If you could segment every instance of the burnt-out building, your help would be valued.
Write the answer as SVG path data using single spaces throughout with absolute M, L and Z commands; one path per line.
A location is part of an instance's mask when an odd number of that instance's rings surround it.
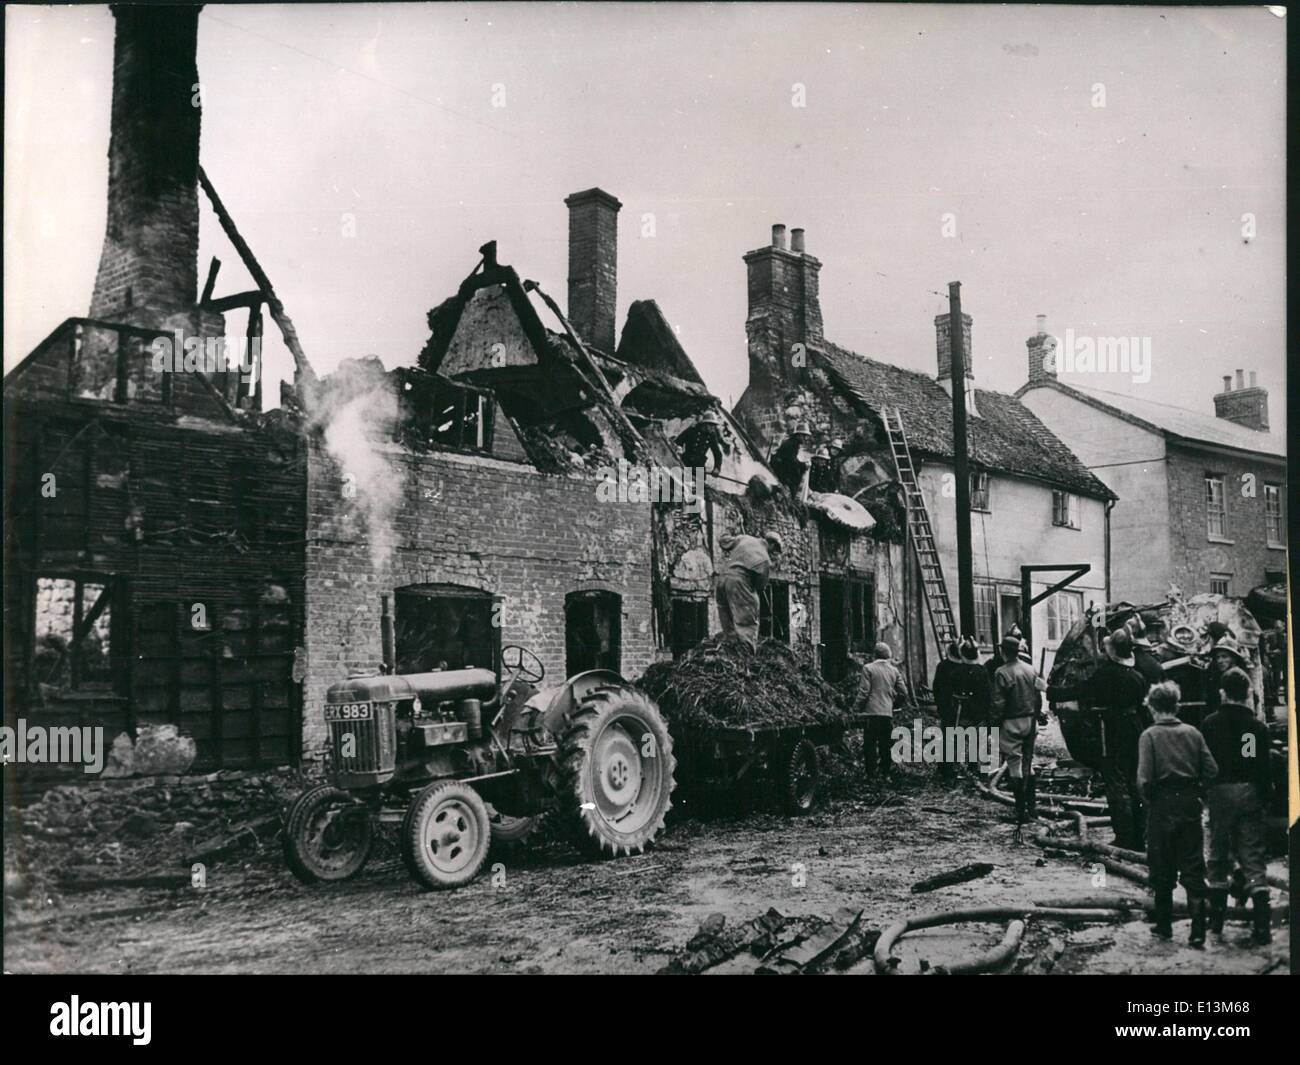
M 385 609 L 391 613 L 398 671 L 493 665 L 503 645 L 521 644 L 540 656 L 550 682 L 589 668 L 610 668 L 634 679 L 654 660 L 682 654 L 719 627 L 712 590 L 728 533 L 779 530 L 786 544 L 763 603 L 762 634 L 815 649 L 821 636 L 818 606 L 821 524 L 777 484 L 758 447 L 711 394 L 654 300 L 634 301 L 616 345 L 617 199 L 598 188 L 570 195 L 568 314 L 551 296 L 499 260 L 496 241 L 481 247 L 481 260 L 455 293 L 429 312 L 430 337 L 414 366 L 387 371 L 375 358 L 352 362 L 301 395 L 310 465 L 306 567 L 308 673 L 304 747 L 310 757 L 323 750 L 325 733 L 319 714 L 328 687 L 353 671 L 381 667 Z M 684 436 L 710 412 L 717 414 L 719 447 L 698 475 L 684 463 Z M 843 551 L 875 553 L 875 541 L 844 535 Z
M 5 481 L 4 632 L 6 725 L 104 726 L 108 738 L 149 725 L 173 724 L 197 742 L 197 768 L 281 765 L 297 758 L 301 691 L 295 680 L 295 650 L 301 646 L 306 466 L 300 435 L 278 415 L 262 415 L 257 360 L 245 357 L 243 371 L 203 357 L 226 341 L 226 311 L 246 310 L 249 336 L 259 335 L 263 292 L 222 300 L 197 287 L 200 110 L 192 98 L 198 8 L 117 7 L 107 223 L 101 261 L 88 313 L 59 324 L 4 380 Z

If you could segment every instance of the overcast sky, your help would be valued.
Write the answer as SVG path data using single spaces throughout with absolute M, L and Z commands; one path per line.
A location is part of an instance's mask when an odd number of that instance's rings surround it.
M 1210 412 L 1223 373 L 1252 368 L 1271 391 L 1274 426 L 1285 418 L 1285 21 L 1267 9 L 812 5 L 536 4 L 207 6 L 199 19 L 198 65 L 203 86 L 202 162 L 292 316 L 315 368 L 328 372 L 344 357 L 378 354 L 388 366 L 412 363 L 427 337 L 426 311 L 453 292 L 493 237 L 501 258 L 565 303 L 567 193 L 597 185 L 620 197 L 619 325 L 632 299 L 656 298 L 713 390 L 735 400 L 746 386 L 744 252 L 769 242 L 772 222 L 806 228 L 808 250 L 819 257 L 826 337 L 866 355 L 934 372 L 934 315 L 946 310 L 947 281 L 962 281 L 979 383 L 1010 392 L 1026 380 L 1025 340 L 1042 312 L 1054 334 L 1151 337 L 1153 368 L 1148 385 L 1109 375 L 1089 383 Z M 87 312 L 104 229 L 113 27 L 108 8 L 6 8 L 5 370 L 65 318 Z M 251 287 L 204 202 L 200 278 L 214 253 L 224 261 L 218 294 Z M 269 344 L 269 373 L 286 373 L 287 355 Z

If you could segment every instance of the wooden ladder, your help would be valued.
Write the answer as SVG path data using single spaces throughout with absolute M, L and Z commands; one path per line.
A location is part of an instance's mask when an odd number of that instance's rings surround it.
M 918 560 L 928 613 L 942 654 L 945 646 L 959 637 L 927 508 L 918 481 L 900 411 L 896 406 L 892 412 L 885 407 L 883 418 L 899 479 L 905 490 L 908 528 Z

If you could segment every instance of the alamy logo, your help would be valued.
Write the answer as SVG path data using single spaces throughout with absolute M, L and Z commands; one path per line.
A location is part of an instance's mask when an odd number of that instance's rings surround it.
M 177 328 L 172 337 L 160 336 L 151 343 L 152 367 L 158 373 L 214 373 L 238 370 L 248 385 L 254 384 L 261 372 L 261 338 L 227 338 L 223 336 L 186 336 Z
M 134 1045 L 148 1045 L 151 1039 L 151 1002 L 137 1003 L 117 1002 L 113 1003 L 83 1002 L 74 994 L 69 1002 L 56 1002 L 51 1005 L 50 1033 L 55 1036 L 131 1036 Z
M 0 726 L 0 762 L 7 764 L 11 762 L 40 764 L 59 763 L 82 763 L 85 774 L 99 773 L 103 767 L 105 755 L 104 730 L 103 726 L 29 726 L 25 718 L 18 718 L 16 727 Z
M 1053 337 L 1044 345 L 1043 366 L 1045 372 L 1129 374 L 1135 383 L 1144 384 L 1150 382 L 1152 363 L 1152 341 L 1150 337 L 1108 337 L 1076 336 L 1072 329 L 1066 328 L 1064 339 Z

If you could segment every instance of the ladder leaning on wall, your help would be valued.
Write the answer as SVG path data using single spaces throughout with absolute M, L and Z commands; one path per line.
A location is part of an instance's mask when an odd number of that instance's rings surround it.
M 883 419 L 900 482 L 905 490 L 908 530 L 918 561 L 927 609 L 941 654 L 948 643 L 958 640 L 958 632 L 926 504 L 918 481 L 900 411 L 897 407 L 883 410 Z

